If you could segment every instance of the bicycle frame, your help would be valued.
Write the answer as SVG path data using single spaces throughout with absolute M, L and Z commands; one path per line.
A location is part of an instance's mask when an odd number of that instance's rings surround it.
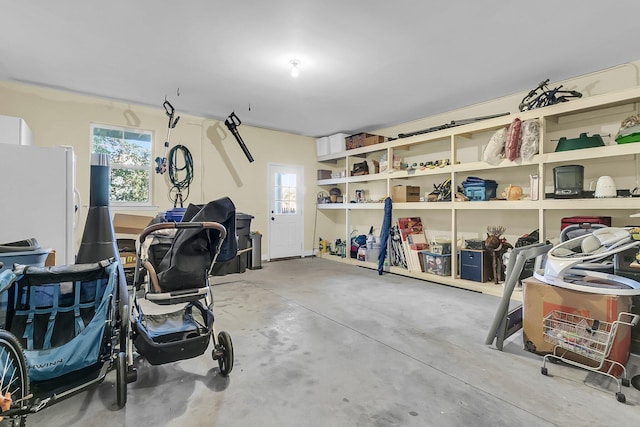
M 547 86 L 549 79 L 547 79 L 540 83 L 536 88 L 532 90 L 524 97 L 519 105 L 519 111 L 523 112 L 524 111 L 568 101 L 575 98 L 580 98 L 583 96 L 580 92 L 573 90 L 562 90 L 563 86 L 561 85 L 555 88 L 551 89 Z

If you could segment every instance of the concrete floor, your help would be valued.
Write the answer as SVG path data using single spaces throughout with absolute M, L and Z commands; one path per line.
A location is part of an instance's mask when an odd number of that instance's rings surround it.
M 375 271 L 313 258 L 264 263 L 262 269 L 215 278 L 216 327 L 231 333 L 235 352 L 235 367 L 229 378 L 221 377 L 209 351 L 198 358 L 155 367 L 138 360 L 139 380 L 129 386 L 127 407 L 117 411 L 113 371 L 100 385 L 28 417 L 29 426 L 209 426 L 232 427 L 252 426 L 512 426 L 627 426 L 640 424 L 640 390 L 623 387 L 628 403 L 617 403 L 613 383 L 601 375 L 550 363 L 548 378 L 540 374 L 542 357 L 523 351 L 520 332 L 508 339 L 503 352 L 483 344 L 500 299 L 496 297 L 387 274 L 379 277 Z M 633 355 L 629 367 L 630 374 L 640 373 L 639 358 Z

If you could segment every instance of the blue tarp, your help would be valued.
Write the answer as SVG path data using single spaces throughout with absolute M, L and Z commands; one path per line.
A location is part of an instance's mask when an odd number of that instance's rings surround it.
M 388 241 L 390 234 L 392 214 L 392 201 L 390 197 L 387 197 L 384 202 L 385 203 L 384 210 L 384 214 L 383 221 L 381 229 L 380 246 L 380 250 L 378 258 L 378 272 L 381 276 L 383 272 L 384 262 L 387 252 Z

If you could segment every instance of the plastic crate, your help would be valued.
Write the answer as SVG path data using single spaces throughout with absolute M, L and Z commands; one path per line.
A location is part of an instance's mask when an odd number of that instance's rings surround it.
M 427 251 L 419 251 L 422 263 L 422 268 L 423 272 L 425 272 L 441 276 L 449 276 L 451 272 L 450 262 L 451 254 L 437 254 Z
M 496 197 L 497 183 L 487 182 L 483 184 L 478 184 L 466 185 L 463 182 L 464 194 L 471 201 L 486 201 Z

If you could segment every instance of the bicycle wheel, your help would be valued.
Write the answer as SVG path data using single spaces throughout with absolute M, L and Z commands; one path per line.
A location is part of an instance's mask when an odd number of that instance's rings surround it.
M 8 331 L 0 329 L 0 392 L 3 396 L 9 393 L 13 402 L 20 402 L 20 406 L 26 403 L 24 400 L 29 393 L 29 384 L 26 363 L 22 347 L 16 337 Z M 26 416 L 16 416 L 9 420 L 5 419 L 5 424 L 17 426 L 24 426 L 26 422 Z

